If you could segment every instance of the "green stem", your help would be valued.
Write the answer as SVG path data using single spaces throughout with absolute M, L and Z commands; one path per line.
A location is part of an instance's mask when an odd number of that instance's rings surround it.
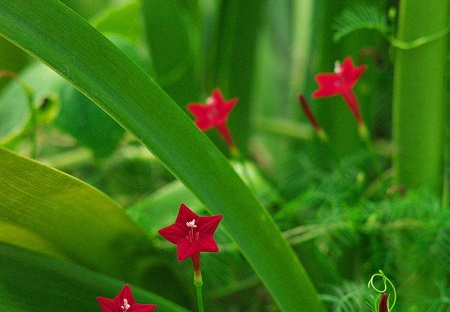
M 445 106 L 444 94 L 445 86 L 445 76 L 448 42 L 448 36 L 440 36 L 434 39 L 433 34 L 439 33 L 448 28 L 448 19 L 450 8 L 450 2 L 446 0 L 419 1 L 411 0 L 404 0 L 400 2 L 398 30 L 397 39 L 403 42 L 417 42 L 417 38 L 433 37 L 433 40 L 409 49 L 400 48 L 396 50 L 394 66 L 393 128 L 395 180 L 397 184 L 404 185 L 409 188 L 416 188 L 425 186 L 436 192 L 442 191 L 444 118 Z
M 199 312 L 204 312 L 203 300 L 202 293 L 202 285 L 196 285 L 197 294 L 198 306 Z

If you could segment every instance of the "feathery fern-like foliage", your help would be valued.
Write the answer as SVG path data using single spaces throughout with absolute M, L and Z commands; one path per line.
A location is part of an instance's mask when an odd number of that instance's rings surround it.
M 381 34 L 386 35 L 389 31 L 386 15 L 377 8 L 372 6 L 364 5 L 359 5 L 345 9 L 339 17 L 335 21 L 333 28 L 336 32 L 333 37 L 334 41 L 338 41 L 349 34 L 357 30 L 366 29 L 378 30 Z

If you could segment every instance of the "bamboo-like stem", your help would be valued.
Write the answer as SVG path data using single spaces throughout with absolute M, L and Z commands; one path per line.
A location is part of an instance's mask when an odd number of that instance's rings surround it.
M 442 191 L 443 171 L 443 143 L 445 102 L 444 104 L 445 75 L 448 41 L 448 34 L 432 41 L 411 49 L 405 49 L 397 48 L 395 56 L 393 112 L 393 138 L 395 145 L 394 157 L 395 175 L 396 183 L 411 188 L 416 188 L 425 186 L 437 192 Z M 419 1 L 411 0 L 403 0 L 400 4 L 399 12 L 398 39 L 404 42 L 412 42 L 420 38 L 425 38 L 442 31 L 449 27 L 449 18 L 450 2 L 446 0 Z

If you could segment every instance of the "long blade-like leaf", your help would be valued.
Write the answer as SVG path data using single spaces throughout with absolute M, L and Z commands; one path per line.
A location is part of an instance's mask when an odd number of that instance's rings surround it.
M 223 214 L 223 225 L 234 239 L 282 309 L 286 311 L 296 311 L 300 308 L 305 311 L 322 311 L 323 307 L 306 273 L 269 214 L 262 206 L 220 153 L 173 101 L 168 97 L 154 81 L 104 37 L 82 19 L 56 0 L 31 1 L 25 0 L 0 0 L 0 34 L 4 36 L 42 60 L 72 83 L 139 139 L 214 213 Z M 179 207 L 167 207 L 175 210 Z

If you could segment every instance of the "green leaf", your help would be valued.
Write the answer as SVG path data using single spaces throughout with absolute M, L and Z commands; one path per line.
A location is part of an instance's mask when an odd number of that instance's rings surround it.
M 213 214 L 223 214 L 222 225 L 231 235 L 281 308 L 286 311 L 297 311 L 300 306 L 306 311 L 323 311 L 323 307 L 305 271 L 269 214 L 230 166 L 227 160 L 160 87 L 133 62 L 86 22 L 58 1 L 46 0 L 31 2 L 24 0 L 0 0 L 0 33 L 44 61 L 101 107 L 149 148 L 209 209 Z M 171 208 L 177 210 L 179 206 Z
M 0 277 L 0 304 L 2 311 L 15 312 L 25 312 L 32 311 L 36 312 L 59 311 L 72 312 L 101 311 L 96 299 L 97 296 L 112 298 L 119 292 L 126 282 L 111 278 L 70 263 L 59 261 L 47 256 L 9 245 L 0 243 L 0 262 L 2 266 L 2 273 Z M 131 285 L 132 292 L 137 303 L 158 304 L 158 311 L 186 312 L 189 311 L 155 294 Z
M 150 0 L 148 1 L 142 1 L 142 16 L 144 21 L 146 41 L 151 59 L 152 70 L 154 79 L 174 100 L 180 107 L 184 108 L 187 103 L 199 100 L 200 88 L 199 58 L 200 42 L 200 24 L 197 15 L 184 7 L 188 5 L 186 1 L 174 0 L 156 1 Z M 191 1 L 191 6 L 199 10 L 197 1 Z
M 340 16 L 335 20 L 335 24 L 331 27 L 337 31 L 332 38 L 336 41 L 338 41 L 352 32 L 363 29 L 370 29 L 379 31 L 383 35 L 387 35 L 389 31 L 386 15 L 377 8 L 372 6 L 358 5 L 344 10 Z
M 13 154 L 0 148 L 0 167 L 2 171 L 0 178 L 0 198 L 0 220 L 3 224 L 0 240 L 9 243 L 59 256 L 100 272 L 123 278 L 127 277 L 133 280 L 138 281 L 138 267 L 154 250 L 145 236 L 126 215 L 121 208 L 105 195 L 85 183 L 56 170 L 33 161 Z

